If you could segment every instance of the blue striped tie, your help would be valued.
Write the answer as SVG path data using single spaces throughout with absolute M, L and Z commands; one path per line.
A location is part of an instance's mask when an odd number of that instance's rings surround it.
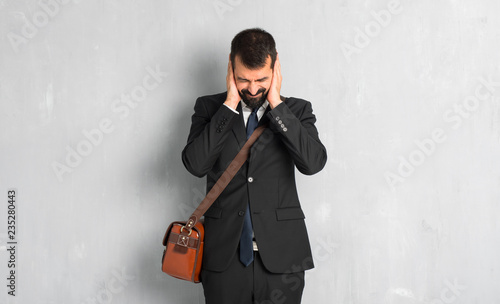
M 244 221 L 242 233 L 240 239 L 240 261 L 246 266 L 252 263 L 254 258 L 253 253 L 253 245 L 252 234 L 253 230 L 250 212 L 249 204 L 248 203 L 244 217 Z M 257 112 L 259 107 L 254 108 L 248 119 L 247 126 L 247 140 L 256 128 L 257 128 L 258 122 Z

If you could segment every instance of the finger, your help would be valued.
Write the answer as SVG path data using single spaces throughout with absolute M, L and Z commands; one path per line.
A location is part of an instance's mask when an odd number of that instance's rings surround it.
M 279 54 L 277 54 L 276 63 L 275 62 L 276 68 L 275 67 L 276 77 L 276 87 L 278 91 L 279 92 L 281 85 L 282 79 L 281 68 L 281 64 L 279 58 Z
M 276 62 L 277 60 L 278 72 L 281 73 L 281 66 L 279 58 L 279 54 L 277 54 L 277 58 Z

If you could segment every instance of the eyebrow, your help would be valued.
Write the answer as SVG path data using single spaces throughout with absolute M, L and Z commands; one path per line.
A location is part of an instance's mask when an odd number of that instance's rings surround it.
M 264 81 L 270 78 L 267 76 L 256 80 L 258 82 L 260 81 Z M 240 77 L 237 77 L 237 80 L 244 81 L 249 81 L 248 79 Z

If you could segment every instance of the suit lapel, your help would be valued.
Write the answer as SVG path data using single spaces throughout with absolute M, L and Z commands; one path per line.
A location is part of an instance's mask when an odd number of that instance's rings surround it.
M 243 146 L 246 141 L 246 130 L 244 121 L 243 117 L 243 113 L 242 109 L 241 102 L 240 102 L 237 107 L 236 111 L 240 112 L 239 113 L 238 121 L 234 124 L 232 129 L 235 136 L 238 142 L 239 148 L 243 147 Z
M 269 117 L 266 115 L 269 113 L 270 109 L 270 105 L 268 105 L 263 115 L 259 121 L 258 126 L 264 125 L 265 124 L 269 122 Z

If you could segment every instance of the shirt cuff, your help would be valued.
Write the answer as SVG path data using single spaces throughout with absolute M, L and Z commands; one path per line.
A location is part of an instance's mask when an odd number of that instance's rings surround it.
M 232 108 L 226 104 L 225 103 L 223 104 L 235 113 L 239 115 L 239 112 Z

